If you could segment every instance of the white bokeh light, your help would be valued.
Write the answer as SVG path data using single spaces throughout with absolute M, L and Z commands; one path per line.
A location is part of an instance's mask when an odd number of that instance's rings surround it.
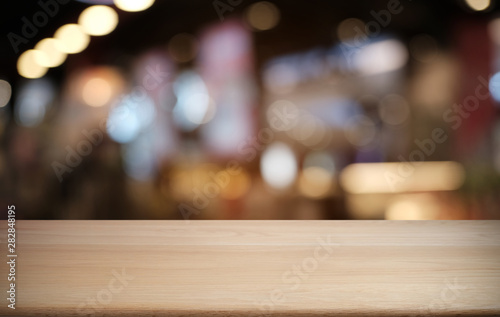
M 492 76 L 489 82 L 489 89 L 492 96 L 494 100 L 500 102 L 500 71 Z
M 297 162 L 293 152 L 286 144 L 278 142 L 271 145 L 265 150 L 261 158 L 260 166 L 263 179 L 272 187 L 278 189 L 283 189 L 291 185 L 295 180 L 297 173 Z

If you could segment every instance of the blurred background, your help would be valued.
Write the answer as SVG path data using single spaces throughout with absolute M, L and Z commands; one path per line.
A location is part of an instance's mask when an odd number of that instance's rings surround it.
M 17 219 L 500 219 L 500 69 L 500 5 L 493 0 L 447 0 L 443 1 L 379 0 L 374 1 L 286 0 L 259 1 L 243 0 L 51 0 L 29 1 L 3 1 L 1 13 L 0 82 L 0 206 L 16 205 Z

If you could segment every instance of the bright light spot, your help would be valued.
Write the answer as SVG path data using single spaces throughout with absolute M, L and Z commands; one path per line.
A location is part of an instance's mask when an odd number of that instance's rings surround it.
M 15 117 L 17 122 L 21 125 L 29 127 L 38 125 L 43 119 L 47 109 L 54 97 L 55 93 L 55 89 L 52 83 L 45 79 L 39 79 L 37 80 L 31 81 L 21 88 L 16 100 L 15 111 Z
M 283 189 L 291 185 L 295 179 L 297 174 L 297 164 L 295 156 L 291 149 L 285 143 L 274 143 L 267 148 L 262 155 L 260 166 L 262 177 L 271 187 L 278 189 Z
M 110 112 L 107 127 L 108 133 L 112 139 L 119 143 L 128 143 L 136 139 L 140 132 L 148 127 L 154 120 L 155 114 L 154 101 L 149 97 L 141 98 L 141 100 L 137 100 L 133 95 L 127 95 L 122 98 Z
M 118 95 L 123 92 L 124 84 L 123 76 L 121 75 L 120 71 L 115 68 L 107 66 L 98 66 L 89 68 L 75 74 L 75 78 L 70 80 L 71 86 L 70 91 L 77 100 L 89 106 L 96 107 L 101 107 L 109 104 Z
M 204 93 L 195 93 L 186 97 L 184 106 L 185 114 L 186 118 L 193 123 L 197 124 L 201 124 L 209 121 L 213 116 L 214 112 L 211 112 L 209 117 L 206 117 L 206 115 L 211 103 L 210 97 Z
M 169 41 L 168 46 L 168 51 L 171 57 L 176 61 L 181 63 L 190 61 L 194 59 L 198 52 L 198 41 L 193 35 L 185 33 L 181 33 L 176 35 Z
M 138 118 L 141 129 L 147 128 L 154 120 L 156 112 L 154 102 L 149 96 L 141 97 L 141 101 L 132 95 L 127 95 L 121 100 L 120 104 L 122 107 L 126 107 L 130 109 L 135 115 Z
M 463 184 L 465 177 L 465 171 L 462 165 L 456 162 L 446 161 L 448 162 L 434 162 L 366 163 L 352 164 L 346 167 L 341 173 L 341 185 L 347 192 L 356 194 L 377 193 L 414 192 L 421 191 L 441 191 L 456 190 Z
M 83 29 L 80 25 L 76 24 L 66 24 L 58 29 L 55 33 L 53 37 L 59 41 L 58 49 L 66 53 L 71 54 L 78 53 L 84 50 L 88 46 L 90 39 L 89 35 L 85 33 Z
M 142 11 L 147 9 L 152 6 L 155 0 L 114 0 L 115 5 L 120 9 L 125 11 L 134 12 Z
M 495 100 L 500 102 L 500 71 L 492 76 L 489 82 L 489 89 L 492 96 Z
M 180 75 L 174 82 L 174 91 L 177 97 L 177 102 L 173 110 L 174 118 L 181 127 L 187 131 L 192 130 L 198 126 L 211 120 L 215 113 L 215 105 L 208 94 L 208 91 L 201 77 L 193 71 L 187 71 Z
M 410 115 L 410 107 L 408 103 L 405 98 L 399 95 L 394 94 L 390 94 L 385 97 L 380 101 L 379 106 L 379 114 L 382 121 L 390 125 L 399 125 L 407 121 Z
M 26 78 L 34 79 L 35 78 L 39 78 L 45 75 L 48 69 L 47 67 L 41 66 L 38 62 L 38 60 L 42 60 L 46 58 L 45 54 L 37 50 L 28 50 L 23 53 L 19 58 L 17 64 L 18 73 L 22 76 Z
M 340 41 L 344 42 L 348 42 L 352 41 L 359 44 L 360 42 L 365 41 L 367 37 L 365 29 L 365 25 L 363 21 L 355 18 L 349 18 L 342 21 L 339 25 L 337 29 L 337 36 Z
M 325 197 L 331 190 L 333 186 L 333 181 L 336 169 L 334 161 L 328 153 L 324 152 L 315 152 L 307 155 L 304 160 L 303 166 L 303 170 L 299 178 L 298 186 L 302 194 L 308 197 L 317 199 Z
M 299 184 L 298 182 L 299 189 L 303 195 L 312 198 L 322 198 L 326 196 L 330 190 L 332 186 L 333 181 L 332 176 L 329 172 L 324 169 L 320 167 L 308 167 L 303 170 L 299 178 Z
M 42 40 L 36 45 L 34 49 L 42 53 L 42 54 L 35 54 L 36 62 L 40 65 L 46 67 L 56 67 L 61 65 L 65 60 L 67 55 L 59 50 L 60 44 L 56 39 L 51 38 L 47 38 Z
M 116 27 L 118 23 L 118 14 L 110 7 L 103 5 L 96 5 L 87 8 L 81 13 L 79 18 L 78 23 L 83 29 L 87 34 L 95 36 L 100 36 L 108 34 L 112 32 Z
M 385 213 L 385 220 L 434 220 L 438 219 L 439 213 L 439 209 L 437 204 L 430 194 L 412 194 L 398 199 L 389 205 Z
M 112 88 L 109 82 L 104 79 L 97 77 L 95 77 L 90 79 L 84 84 L 82 92 L 82 97 L 86 104 L 93 107 L 100 107 L 106 105 L 111 99 L 113 93 Z
M 416 203 L 409 201 L 400 201 L 390 206 L 386 212 L 385 218 L 388 220 L 421 220 L 421 214 L 420 216 L 421 211 L 419 207 Z
M 108 118 L 107 125 L 107 131 L 110 137 L 114 140 L 119 143 L 128 143 L 135 139 L 138 135 L 140 131 L 140 123 L 138 118 L 133 111 L 128 108 L 124 107 L 116 107 L 111 110 Z
M 10 83 L 4 80 L 1 80 L 0 78 L 0 108 L 6 106 L 11 98 L 12 90 Z
M 390 39 L 369 44 L 361 48 L 359 52 L 354 55 L 354 64 L 358 70 L 363 75 L 371 75 L 393 71 L 398 69 L 404 66 L 408 59 L 408 53 L 405 46 L 399 40 Z
M 491 1 L 489 0 L 465 0 L 465 1 L 469 7 L 473 10 L 478 11 L 482 11 L 486 9 L 491 5 Z
M 274 28 L 278 24 L 280 17 L 280 13 L 278 9 L 275 5 L 271 3 L 266 1 L 262 1 L 254 4 L 248 9 L 246 13 L 246 17 L 248 22 L 254 29 L 259 30 L 268 30 Z

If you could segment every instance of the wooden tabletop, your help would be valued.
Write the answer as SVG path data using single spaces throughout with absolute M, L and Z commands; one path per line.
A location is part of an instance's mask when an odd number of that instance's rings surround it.
M 238 316 L 455 316 L 500 316 L 500 221 L 189 221 L 16 221 L 16 310 L 9 309 L 7 299 L 3 297 L 0 315 L 17 316 Z M 8 277 L 7 222 L 1 221 L 1 252 L 6 260 L 0 269 L 3 295 L 9 287 Z

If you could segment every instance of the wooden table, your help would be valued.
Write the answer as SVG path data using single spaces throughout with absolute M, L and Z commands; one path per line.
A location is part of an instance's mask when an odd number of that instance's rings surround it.
M 415 222 L 365 221 L 53 221 L 16 221 L 16 310 L 8 309 L 6 297 L 8 266 L 5 262 L 1 266 L 0 277 L 3 293 L 0 315 L 48 316 L 257 316 L 261 315 L 284 316 L 456 316 L 500 316 L 500 221 L 421 221 Z M 7 261 L 7 221 L 1 221 L 1 252 Z

